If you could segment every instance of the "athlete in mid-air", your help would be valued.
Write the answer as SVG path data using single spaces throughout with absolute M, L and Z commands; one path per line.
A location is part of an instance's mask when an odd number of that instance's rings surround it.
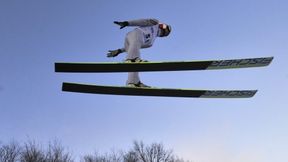
M 161 23 L 156 19 L 137 19 L 139 20 L 121 21 L 123 22 L 115 21 L 113 22 L 118 25 L 119 25 L 121 29 L 127 26 L 136 26 L 136 28 L 128 33 L 127 34 L 125 39 L 124 48 L 122 48 L 114 50 L 109 50 L 107 57 L 115 57 L 119 55 L 120 53 L 127 52 L 126 61 L 124 61 L 128 63 L 131 62 L 147 62 L 146 60 L 142 60 L 140 56 L 140 49 L 143 48 L 148 48 L 152 46 L 154 42 L 157 37 L 165 37 L 169 35 L 171 31 L 171 26 L 167 24 L 163 23 Z M 128 79 L 126 83 L 127 86 L 132 87 L 149 87 L 141 82 L 139 77 L 139 73 L 137 72 L 129 72 L 128 75 Z

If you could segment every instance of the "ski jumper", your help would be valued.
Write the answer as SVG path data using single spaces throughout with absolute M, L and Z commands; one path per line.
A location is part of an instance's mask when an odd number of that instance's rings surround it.
M 128 21 L 129 25 L 127 26 L 138 26 L 133 30 L 129 32 L 128 32 L 125 38 L 124 49 L 127 53 L 126 60 L 132 60 L 137 59 L 135 58 L 141 59 L 140 53 L 140 49 L 143 48 L 148 48 L 152 46 L 158 34 L 159 30 L 159 21 L 155 19 L 140 19 L 138 20 L 134 20 Z M 139 82 L 140 82 L 139 73 L 137 72 L 132 72 L 128 73 L 128 79 L 126 83 L 127 84 L 135 84 Z

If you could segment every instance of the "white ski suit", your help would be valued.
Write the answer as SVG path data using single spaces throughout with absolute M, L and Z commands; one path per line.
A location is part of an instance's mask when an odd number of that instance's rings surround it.
M 129 26 L 137 26 L 136 28 L 128 33 L 127 34 L 125 40 L 124 48 L 122 50 L 126 52 L 127 52 L 126 60 L 132 60 L 137 58 L 141 59 L 140 54 L 140 49 L 143 48 L 147 48 L 152 46 L 156 38 L 159 34 L 159 21 L 155 19 L 141 19 L 137 20 L 134 20 L 128 21 Z M 139 73 L 137 72 L 131 72 L 129 73 L 128 74 L 128 79 L 126 83 L 127 84 L 136 84 L 140 82 Z

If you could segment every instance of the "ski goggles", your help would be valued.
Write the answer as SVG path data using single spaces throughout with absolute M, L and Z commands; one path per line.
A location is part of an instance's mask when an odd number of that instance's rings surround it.
M 166 24 L 159 24 L 159 28 L 162 29 L 162 33 L 163 31 L 162 36 L 168 36 L 170 34 L 171 30 L 171 26 Z

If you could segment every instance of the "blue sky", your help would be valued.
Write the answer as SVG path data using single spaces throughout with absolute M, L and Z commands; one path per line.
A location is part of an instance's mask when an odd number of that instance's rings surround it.
M 288 2 L 283 0 L 244 0 L 232 1 L 224 0 L 214 1 L 210 0 L 156 1 L 151 0 L 141 1 L 79 0 L 47 1 L 29 0 L 25 1 L 13 0 L 0 0 L 0 140 L 4 143 L 12 140 L 23 141 L 30 139 L 45 143 L 50 140 L 58 139 L 78 156 L 98 150 L 104 152 L 114 149 L 128 149 L 134 140 L 142 140 L 146 143 L 161 142 L 181 157 L 199 162 L 278 161 L 287 161 L 288 137 L 287 83 L 288 79 L 287 65 L 288 37 Z M 120 29 L 112 22 L 116 20 L 129 20 L 138 18 L 155 18 L 172 25 L 173 30 L 169 38 L 158 38 L 152 48 L 141 51 L 142 58 L 153 61 L 225 59 L 270 56 L 275 56 L 274 61 L 269 67 L 237 70 L 178 72 L 164 72 L 142 73 L 141 78 L 144 83 L 154 86 L 172 88 L 216 89 L 258 89 L 256 96 L 250 99 L 198 99 L 151 97 L 137 97 L 77 94 L 61 92 L 62 81 L 99 84 L 104 85 L 124 85 L 127 77 L 126 73 L 106 74 L 64 74 L 54 73 L 54 62 L 91 62 L 124 61 L 124 55 L 112 59 L 105 56 L 108 50 L 123 47 L 124 36 L 131 28 Z

